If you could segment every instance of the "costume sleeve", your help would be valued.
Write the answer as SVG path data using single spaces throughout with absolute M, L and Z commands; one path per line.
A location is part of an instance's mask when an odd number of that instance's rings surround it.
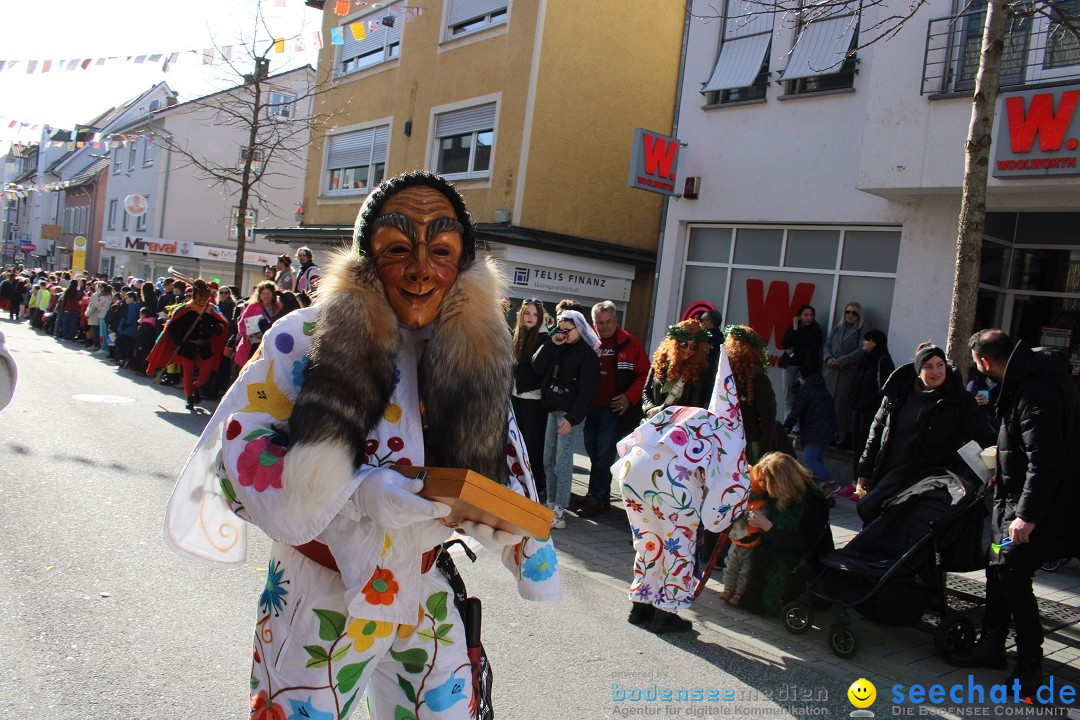
M 542 541 L 527 537 L 516 545 L 506 547 L 503 552 L 502 561 L 515 577 L 519 594 L 523 599 L 537 601 L 553 601 L 561 598 L 561 581 L 557 556 L 550 535 Z M 508 462 L 510 469 L 510 488 L 536 501 L 536 493 L 531 470 L 527 463 L 522 463 L 517 459 L 528 457 L 519 431 L 511 410 L 508 455 Z
M 1023 446 L 1028 458 L 1026 477 L 1017 507 L 1017 514 L 1025 520 L 1038 524 L 1054 510 L 1053 505 L 1068 468 L 1067 454 L 1072 450 L 1064 431 L 1063 414 L 1063 399 L 1054 386 L 1042 385 L 1023 395 L 1018 405 L 1019 428 Z
M 282 482 L 284 459 L 289 447 L 289 418 L 303 379 L 314 322 L 304 322 L 307 314 L 293 313 L 274 326 L 264 339 L 261 355 L 247 366 L 230 390 L 228 395 L 241 407 L 224 422 L 222 456 L 226 477 L 222 480 L 231 486 L 226 491 L 234 506 L 242 506 L 247 518 L 273 539 L 295 545 L 303 544 L 313 539 L 328 526 L 349 499 L 361 480 L 360 473 L 326 494 L 315 504 L 308 498 L 296 498 Z

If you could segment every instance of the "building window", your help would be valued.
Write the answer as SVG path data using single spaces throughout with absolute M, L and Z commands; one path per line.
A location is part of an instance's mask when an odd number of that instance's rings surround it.
M 254 238 L 254 230 L 256 226 L 257 215 L 256 210 L 249 208 L 245 214 L 245 226 L 244 231 L 246 242 L 252 242 Z M 237 222 L 239 215 L 239 210 L 238 206 L 233 206 L 231 212 L 231 223 L 229 233 L 229 239 L 235 241 L 238 239 L 237 228 Z
M 710 105 L 765 99 L 769 78 L 770 49 L 773 26 L 773 13 L 762 12 L 760 5 L 743 0 L 727 0 L 725 17 L 718 58 L 712 74 L 701 90 Z
M 269 117 L 273 119 L 285 121 L 293 119 L 295 110 L 294 104 L 296 99 L 294 95 L 289 94 L 273 90 L 269 91 L 269 100 L 267 104 L 267 112 Z
M 855 52 L 858 36 L 858 15 L 848 14 L 837 14 L 834 7 L 824 10 L 813 7 L 805 7 L 800 15 L 795 44 L 782 77 L 787 82 L 787 94 L 799 94 L 849 88 L 853 87 L 856 64 Z
M 118 206 L 118 200 L 116 199 L 109 200 L 107 228 L 109 230 L 115 230 Z
M 337 72 L 342 75 L 366 69 L 400 57 L 401 28 L 404 23 L 401 17 L 393 9 L 400 8 L 401 2 L 345 21 L 340 26 L 343 41 L 338 50 Z M 369 26 L 370 21 L 381 21 L 373 30 Z
M 434 165 L 439 173 L 457 179 L 486 178 L 490 176 L 490 167 L 494 138 L 496 102 L 435 115 L 435 133 Z
M 137 144 L 134 140 L 129 143 L 128 156 L 128 170 L 133 171 L 136 166 Z
M 143 141 L 143 166 L 145 167 L 153 165 L 156 149 L 149 137 L 145 137 Z
M 121 230 L 126 232 L 129 228 L 129 220 L 130 216 L 125 208 L 121 214 Z
M 123 169 L 122 146 L 117 146 L 112 148 L 111 151 L 113 155 L 113 164 L 112 173 L 115 175 L 121 173 Z
M 508 4 L 506 0 L 450 0 L 447 24 L 447 39 L 452 39 L 483 30 L 498 25 L 505 24 L 508 16 L 507 10 Z
M 148 222 L 150 200 L 150 196 L 146 196 L 146 205 L 147 209 L 140 215 L 136 217 L 135 226 L 135 231 L 146 231 Z
M 331 136 L 328 143 L 325 180 L 322 191 L 328 195 L 364 195 L 385 177 L 389 124 Z
M 263 154 L 261 150 L 253 150 L 253 161 L 251 164 L 251 169 L 253 173 L 258 174 L 262 172 L 263 166 Z M 248 158 L 248 148 L 240 148 L 239 167 L 242 169 Z

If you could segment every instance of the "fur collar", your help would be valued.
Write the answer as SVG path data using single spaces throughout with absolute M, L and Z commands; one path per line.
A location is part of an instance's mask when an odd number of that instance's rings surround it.
M 310 363 L 290 419 L 290 450 L 286 457 L 283 480 L 294 498 L 313 508 L 335 494 L 350 479 L 362 461 L 364 440 L 379 421 L 391 395 L 394 364 L 399 342 L 399 322 L 384 294 L 372 258 L 344 250 L 336 255 L 320 285 L 318 316 L 310 352 Z M 420 395 L 426 409 L 428 450 L 441 466 L 469 468 L 505 485 L 507 481 L 508 406 L 513 364 L 512 341 L 501 308 L 502 281 L 495 262 L 487 257 L 478 259 L 460 273 L 445 299 L 419 367 Z

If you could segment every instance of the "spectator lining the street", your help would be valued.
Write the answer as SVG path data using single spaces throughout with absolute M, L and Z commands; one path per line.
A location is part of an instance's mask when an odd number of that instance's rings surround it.
M 545 309 L 541 301 L 532 298 L 523 301 L 517 314 L 513 337 L 515 357 L 514 378 L 511 400 L 515 415 L 528 455 L 534 478 L 541 501 L 547 502 L 547 494 L 544 463 L 544 445 L 548 413 L 540 397 L 544 377 L 533 368 L 533 358 L 539 345 L 548 338 Z
M 798 308 L 791 325 L 785 332 L 781 342 L 784 352 L 778 364 L 783 368 L 783 387 L 785 395 L 785 414 L 789 412 L 793 404 L 796 381 L 799 367 L 806 364 L 820 370 L 824 340 L 824 333 L 821 327 L 816 321 L 816 310 L 810 304 L 804 304 Z
M 296 277 L 295 290 L 298 294 L 303 293 L 313 294 L 317 288 L 321 275 L 321 270 L 315 263 L 312 250 L 306 245 L 297 250 L 296 256 L 300 264 Z
M 806 365 L 799 368 L 799 389 L 796 393 L 795 403 L 783 424 L 786 431 L 790 433 L 797 423 L 803 447 L 803 462 L 813 473 L 826 495 L 832 490 L 830 474 L 825 463 L 825 453 L 837 431 L 837 421 L 834 404 L 821 373 Z M 850 484 L 836 493 L 849 498 L 855 491 L 854 485 Z
M 838 426 L 837 440 L 839 449 L 844 450 L 852 449 L 850 394 L 855 377 L 858 363 L 862 356 L 862 342 L 868 329 L 865 322 L 862 306 L 856 302 L 848 302 L 844 309 L 842 319 L 833 327 L 827 339 L 824 352 L 825 358 L 825 374 L 826 386 L 833 399 Z

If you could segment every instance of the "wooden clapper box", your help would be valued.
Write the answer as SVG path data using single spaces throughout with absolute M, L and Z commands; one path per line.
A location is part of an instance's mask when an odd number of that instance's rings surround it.
M 445 519 L 449 525 L 465 520 L 482 523 L 514 534 L 543 539 L 549 537 L 554 511 L 478 473 L 468 469 L 419 466 L 404 466 L 394 465 L 393 469 L 408 477 L 424 479 L 425 483 L 420 495 L 430 500 L 445 503 L 451 507 L 451 514 Z

